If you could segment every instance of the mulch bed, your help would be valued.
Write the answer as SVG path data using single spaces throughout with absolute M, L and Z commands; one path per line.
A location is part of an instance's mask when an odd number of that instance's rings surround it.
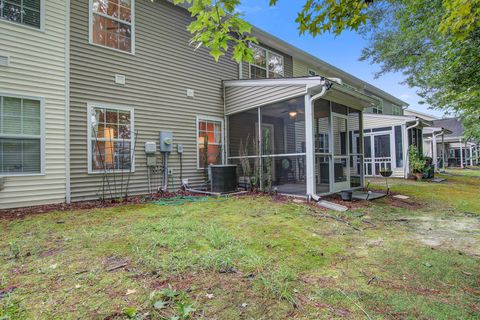
M 56 211 L 60 212 L 74 210 L 89 210 L 93 209 L 117 207 L 133 204 L 145 204 L 152 201 L 184 195 L 185 196 L 194 196 L 197 194 L 194 194 L 182 191 L 173 193 L 169 192 L 167 193 L 160 193 L 152 195 L 131 196 L 122 200 L 97 200 L 74 202 L 69 204 L 65 203 L 52 204 L 12 209 L 0 209 L 0 220 L 7 220 L 22 219 L 27 216 L 41 214 Z

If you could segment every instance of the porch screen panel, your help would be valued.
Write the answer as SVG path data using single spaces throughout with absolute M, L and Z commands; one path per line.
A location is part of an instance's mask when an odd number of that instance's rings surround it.
M 400 126 L 395 126 L 394 130 L 395 138 L 395 145 L 396 163 L 396 167 L 399 168 L 403 167 L 403 148 L 402 131 L 402 127 Z
M 329 122 L 330 112 L 330 102 L 324 99 L 315 100 L 314 111 L 314 128 L 313 130 L 314 134 L 315 156 L 315 175 L 316 191 L 318 194 L 327 193 L 330 191 L 330 173 L 331 153 Z
M 260 142 L 261 146 L 262 168 L 262 186 L 267 190 L 274 188 L 281 193 L 305 195 L 306 191 L 305 170 L 305 122 L 304 99 L 303 98 L 295 98 L 266 106 L 260 108 L 261 116 L 261 135 Z
M 349 155 L 350 169 L 350 183 L 352 188 L 361 187 L 363 183 L 362 174 L 363 176 L 363 152 L 362 148 L 360 131 L 361 127 L 361 111 L 353 108 L 349 108 L 348 119 L 349 150 L 350 156 Z
M 229 144 L 228 157 L 258 156 L 259 152 L 257 128 L 258 124 L 258 109 L 254 109 L 235 114 L 228 117 L 228 134 Z

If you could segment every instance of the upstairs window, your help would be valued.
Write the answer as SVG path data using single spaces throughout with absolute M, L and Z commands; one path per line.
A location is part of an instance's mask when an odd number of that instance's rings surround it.
M 271 51 L 256 45 L 250 45 L 254 53 L 254 63 L 250 65 L 250 76 L 252 79 L 275 78 L 282 78 L 284 75 L 284 57 Z
M 212 164 L 216 165 L 222 163 L 223 143 L 222 144 L 223 128 L 223 120 L 209 117 L 197 117 L 197 165 L 198 169 L 206 168 L 208 165 Z
M 107 47 L 126 52 L 133 53 L 134 41 L 134 0 L 90 0 L 90 17 L 91 21 L 90 40 L 91 43 Z
M 392 106 L 392 114 L 395 115 L 401 115 L 401 108 L 397 106 Z
M 27 99 L 15 97 L 0 96 L 0 176 L 38 174 L 42 174 L 42 109 L 40 100 Z
M 379 103 L 379 104 L 373 107 L 372 112 L 375 114 L 383 114 L 383 103 Z
M 0 19 L 36 28 L 41 29 L 41 22 L 42 0 L 0 0 Z

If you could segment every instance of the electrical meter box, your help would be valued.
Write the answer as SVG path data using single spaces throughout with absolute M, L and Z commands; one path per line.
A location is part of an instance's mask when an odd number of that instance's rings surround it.
M 184 150 L 184 148 L 183 144 L 177 144 L 177 153 L 179 154 L 183 154 Z
M 148 155 L 152 155 L 156 153 L 156 143 L 154 142 L 146 142 L 145 145 L 145 153 Z
M 170 131 L 160 131 L 159 137 L 160 142 L 159 149 L 160 147 L 160 152 L 172 152 L 173 148 L 173 133 Z

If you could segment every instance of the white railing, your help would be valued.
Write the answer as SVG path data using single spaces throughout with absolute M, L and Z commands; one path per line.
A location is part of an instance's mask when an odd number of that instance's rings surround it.
M 365 166 L 365 176 L 381 176 L 380 172 L 382 169 L 385 170 L 392 170 L 393 166 L 392 165 L 392 158 L 390 157 L 377 157 L 373 158 L 365 158 L 364 164 Z

